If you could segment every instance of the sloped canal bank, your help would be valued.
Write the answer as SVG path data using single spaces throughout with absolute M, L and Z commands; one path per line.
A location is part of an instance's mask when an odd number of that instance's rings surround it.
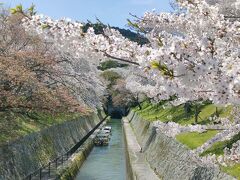
M 112 127 L 112 134 L 110 142 L 108 146 L 95 146 L 92 151 L 89 155 L 87 159 L 82 166 L 76 178 L 76 180 L 113 180 L 111 179 L 118 180 L 125 180 L 126 178 L 126 165 L 125 150 L 124 141 L 123 137 L 122 124 L 120 119 L 112 119 L 106 124 Z

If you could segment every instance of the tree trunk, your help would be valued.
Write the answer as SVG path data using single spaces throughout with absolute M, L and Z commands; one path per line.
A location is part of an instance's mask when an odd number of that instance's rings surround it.
M 216 108 L 216 113 L 215 111 L 216 117 L 219 117 L 219 114 L 217 106 Z
M 194 113 L 195 117 L 195 124 L 198 124 L 198 120 L 199 110 L 197 105 L 195 105 L 195 115 Z
M 140 111 L 142 109 L 141 105 L 138 100 L 137 103 Z
M 139 108 L 140 111 L 142 108 L 141 103 L 139 101 L 139 95 L 137 94 L 136 98 L 134 97 L 135 100 Z
M 186 102 L 184 105 L 184 110 L 186 119 L 187 117 L 188 119 L 191 112 L 191 106 L 190 102 Z

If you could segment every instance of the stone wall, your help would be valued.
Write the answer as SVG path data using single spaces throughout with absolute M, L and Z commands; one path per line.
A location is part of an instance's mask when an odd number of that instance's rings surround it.
M 76 153 L 74 153 L 64 166 L 60 168 L 57 172 L 57 179 L 64 180 L 70 180 L 75 178 L 78 172 L 82 165 L 85 161 L 94 146 L 93 139 L 88 139 L 83 145 L 83 147 Z
M 40 168 L 42 165 L 46 165 L 49 161 L 53 160 L 70 149 L 85 136 L 98 124 L 103 117 L 100 115 L 93 114 L 90 116 L 84 117 L 52 126 L 41 131 L 40 132 L 32 133 L 26 136 L 8 144 L 0 147 L 0 180 L 4 180 L 21 179 L 24 177 Z
M 73 154 L 72 155 L 57 171 L 57 179 L 64 180 L 69 180 L 76 179 L 77 173 L 78 175 L 79 170 L 91 152 L 94 146 L 94 139 L 98 133 L 101 128 L 106 125 L 106 121 L 105 121 L 101 123 L 97 130 L 94 131 L 91 135 L 81 146 L 81 148 L 77 148 L 79 149 Z
M 178 142 L 173 138 L 168 137 L 160 132 L 156 132 L 156 128 L 149 122 L 144 120 L 134 112 L 130 112 L 127 118 L 130 122 L 138 141 L 142 148 L 145 156 L 151 167 L 163 180 L 173 180 L 177 179 L 182 180 L 188 179 L 201 180 L 211 180 L 215 179 L 218 180 L 223 179 L 230 180 L 234 178 L 223 173 L 216 167 L 207 167 L 196 161 L 197 160 L 192 159 L 188 149 L 182 144 Z

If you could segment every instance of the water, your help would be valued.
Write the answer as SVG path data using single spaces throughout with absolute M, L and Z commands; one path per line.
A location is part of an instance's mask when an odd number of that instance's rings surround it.
M 112 134 L 110 142 L 108 146 L 95 146 L 92 151 L 89 155 L 87 159 L 84 163 L 79 172 L 76 178 L 76 180 L 125 180 L 126 178 L 126 169 L 124 144 L 122 128 L 121 120 L 117 119 L 110 119 L 112 120 L 106 124 L 112 126 Z

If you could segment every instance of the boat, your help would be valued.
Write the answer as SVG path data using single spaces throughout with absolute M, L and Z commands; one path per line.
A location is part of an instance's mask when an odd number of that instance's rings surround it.
M 96 136 L 94 140 L 94 144 L 98 146 L 105 146 L 109 144 L 110 136 L 110 134 L 108 133 L 106 133 L 102 131 L 100 131 Z
M 111 132 L 112 129 L 111 126 L 106 126 L 102 129 L 107 130 L 109 130 Z
M 111 135 L 111 131 L 107 129 L 104 129 L 104 128 L 100 130 L 99 133 L 105 133 Z

